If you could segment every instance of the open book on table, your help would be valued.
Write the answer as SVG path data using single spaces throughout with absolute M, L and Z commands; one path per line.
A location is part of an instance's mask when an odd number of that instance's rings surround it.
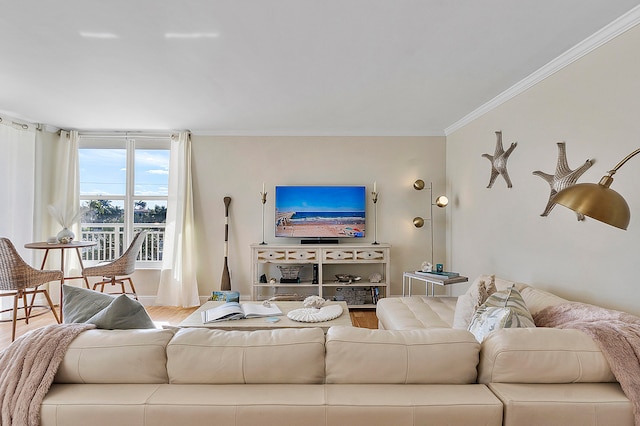
M 203 323 L 250 318 L 267 317 L 283 315 L 282 311 L 273 303 L 268 307 L 258 303 L 256 304 L 253 303 L 241 304 L 237 302 L 227 302 L 222 305 L 206 310 L 202 312 Z

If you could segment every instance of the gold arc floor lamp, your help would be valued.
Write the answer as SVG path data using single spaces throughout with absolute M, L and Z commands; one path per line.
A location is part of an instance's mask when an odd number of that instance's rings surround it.
M 618 228 L 626 230 L 630 221 L 630 210 L 628 205 L 624 198 L 618 193 L 609 187 L 613 182 L 613 176 L 621 166 L 640 152 L 640 147 L 628 155 L 604 176 L 601 179 L 598 184 L 590 183 L 579 183 L 564 189 L 557 194 L 553 199 L 554 202 L 584 215 Z
M 433 198 L 433 186 L 430 182 L 429 189 L 430 217 L 429 219 L 430 225 L 431 253 L 431 263 L 433 266 L 434 260 L 434 246 L 433 213 L 433 207 L 434 205 L 440 208 L 443 208 L 447 206 L 449 201 L 447 197 L 443 195 L 438 196 L 434 201 Z M 424 226 L 425 219 L 418 216 L 413 219 L 413 223 L 416 228 L 420 228 Z M 417 190 L 421 190 L 425 188 L 425 181 L 419 179 L 414 182 L 413 187 Z

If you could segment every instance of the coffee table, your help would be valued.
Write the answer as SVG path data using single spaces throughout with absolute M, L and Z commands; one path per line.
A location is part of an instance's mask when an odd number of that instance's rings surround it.
M 202 312 L 206 310 L 223 304 L 225 302 L 217 301 L 209 301 L 204 304 L 178 325 L 178 327 L 187 328 L 197 327 L 230 330 L 246 330 L 248 331 L 255 330 L 285 328 L 301 328 L 318 327 L 323 329 L 325 334 L 330 326 L 343 325 L 352 326 L 352 322 L 346 302 L 342 301 L 328 301 L 326 305 L 338 304 L 342 306 L 343 312 L 340 316 L 330 321 L 318 322 L 300 322 L 291 320 L 287 317 L 287 313 L 295 309 L 303 308 L 303 302 L 297 301 L 279 301 L 271 302 L 280 308 L 283 313 L 277 322 L 270 322 L 265 318 L 255 318 L 224 321 L 204 324 L 202 318 Z M 247 301 L 241 304 L 255 303 L 260 304 L 263 302 Z

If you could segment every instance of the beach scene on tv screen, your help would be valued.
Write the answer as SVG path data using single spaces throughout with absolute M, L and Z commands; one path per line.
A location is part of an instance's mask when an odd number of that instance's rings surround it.
M 275 197 L 275 221 L 276 237 L 336 238 L 357 237 L 365 237 L 365 221 L 366 199 L 365 186 L 277 186 Z

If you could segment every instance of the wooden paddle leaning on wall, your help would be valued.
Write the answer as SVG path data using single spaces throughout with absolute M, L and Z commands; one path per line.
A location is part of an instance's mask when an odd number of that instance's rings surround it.
M 225 211 L 225 233 L 224 256 L 224 263 L 221 282 L 221 291 L 231 291 L 231 282 L 229 270 L 228 265 L 228 237 L 229 233 L 228 228 L 229 206 L 231 201 L 231 197 L 226 196 L 228 197 L 224 197 Z

